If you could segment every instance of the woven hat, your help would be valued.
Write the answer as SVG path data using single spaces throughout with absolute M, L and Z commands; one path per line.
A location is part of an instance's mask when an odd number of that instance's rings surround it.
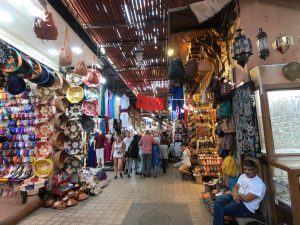
M 45 67 L 40 65 L 42 69 L 41 73 L 36 75 L 37 76 L 32 76 L 35 78 L 29 79 L 29 80 L 34 83 L 38 84 L 43 87 L 49 87 L 53 85 L 54 81 L 54 77 L 52 73 Z
M 101 81 L 102 77 L 101 73 L 97 70 L 93 69 L 89 69 L 88 72 L 87 76 L 84 76 L 83 79 L 84 84 L 89 87 L 97 87 L 101 86 Z
M 82 119 L 82 126 L 84 130 L 88 133 L 90 133 L 94 132 L 95 127 L 95 123 L 93 119 L 94 118 L 92 118 L 88 116 L 83 116 Z
M 39 138 L 47 138 L 51 136 L 52 132 L 52 128 L 50 123 L 48 122 L 40 122 L 35 125 L 35 131 L 34 129 L 35 135 Z
M 54 91 L 61 89 L 63 84 L 63 79 L 61 74 L 57 72 L 54 72 L 53 74 L 54 78 L 54 82 L 52 86 L 48 88 L 51 90 L 55 90 Z
M 98 101 L 96 100 L 88 101 L 90 100 L 84 100 L 82 104 L 82 113 L 88 116 L 96 116 L 97 114 L 97 105 Z
M 298 62 L 293 62 L 286 64 L 282 69 L 284 75 L 287 79 L 291 81 L 295 81 L 300 80 L 300 63 Z
M 69 86 L 66 80 L 62 77 L 62 87 L 60 89 L 56 90 L 56 93 L 59 95 L 66 95 L 67 91 L 67 90 Z
M 55 100 L 55 106 L 57 110 L 57 111 L 64 112 L 65 112 L 68 107 L 70 104 L 66 97 L 62 96 L 58 96 Z
M 34 68 L 31 60 L 25 55 L 21 53 L 20 53 L 22 60 L 22 64 L 19 69 L 15 72 L 14 73 L 20 77 L 25 78 L 30 77 L 32 74 L 34 70 Z
M 26 76 L 26 79 L 31 80 L 29 81 L 34 80 L 42 73 L 42 68 L 40 64 L 35 59 L 31 58 L 29 58 L 31 62 L 33 67 L 33 71 L 31 75 Z
M 100 89 L 97 87 L 88 87 L 86 85 L 84 89 L 85 93 L 85 98 L 88 100 L 92 100 L 97 99 L 101 97 Z
M 68 137 L 66 137 L 63 131 L 54 131 L 51 136 L 52 145 L 55 149 L 62 150 L 64 149 L 64 142 L 68 140 Z
M 65 135 L 69 137 L 70 139 L 74 139 L 78 137 L 78 135 L 79 137 L 82 131 L 82 127 L 81 123 L 77 120 L 69 120 L 66 125 L 66 127 L 64 131 Z
M 74 86 L 72 87 L 68 87 L 67 91 L 66 96 L 70 103 L 79 103 L 84 97 L 84 91 L 82 87 L 78 86 Z
M 55 113 L 55 107 L 50 104 L 52 103 L 48 102 L 44 102 L 46 103 L 40 103 L 36 105 L 35 110 L 35 114 L 38 119 L 48 119 L 52 118 Z
M 49 159 L 39 159 L 35 161 L 32 166 L 33 166 L 33 172 L 35 176 L 40 177 L 48 177 L 51 173 L 53 170 L 53 164 L 51 160 Z
M 65 113 L 56 113 L 54 117 L 54 125 L 56 129 L 60 130 L 64 130 L 66 129 L 66 125 L 68 121 L 68 118 Z
M 74 104 L 70 105 L 68 109 L 68 113 L 67 114 L 70 119 L 73 120 L 73 119 L 76 120 L 80 118 L 82 114 L 81 109 L 81 105 L 79 104 Z
M 35 90 L 36 95 L 43 101 L 47 101 L 52 99 L 54 97 L 54 93 L 50 88 L 37 86 Z
M 82 76 L 75 73 L 69 73 L 66 75 L 66 79 L 69 85 L 72 86 L 78 86 L 82 84 L 83 82 L 83 78 Z
M 3 72 L 6 72 L 11 73 L 16 71 L 21 67 L 22 63 L 22 58 L 20 54 L 17 50 L 13 48 L 9 48 L 9 52 L 10 54 L 7 61 L 5 58 L 6 63 L 3 64 L 0 68 Z
M 44 158 L 48 157 L 51 152 L 52 154 L 52 147 L 48 142 L 44 141 L 40 141 L 36 143 L 34 150 L 35 156 L 38 158 Z
M 8 77 L 8 82 L 7 80 L 6 88 L 7 92 L 11 94 L 12 95 L 16 95 L 20 94 L 25 91 L 26 87 L 26 83 L 25 83 L 24 79 L 16 75 L 12 75 Z
M 67 154 L 68 153 L 70 155 L 74 155 L 78 154 L 83 147 L 83 143 L 82 139 L 78 138 L 72 140 L 71 139 L 68 141 L 64 143 L 64 147 Z
M 57 169 L 62 169 L 64 166 L 65 160 L 67 156 L 65 152 L 66 151 L 57 151 L 59 152 L 55 152 L 53 156 L 53 160 L 54 168 Z

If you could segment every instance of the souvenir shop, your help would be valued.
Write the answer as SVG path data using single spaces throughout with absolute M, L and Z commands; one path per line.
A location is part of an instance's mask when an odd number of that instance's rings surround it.
M 0 154 L 0 193 L 2 205 L 13 202 L 18 211 L 8 207 L 3 213 L 3 224 L 12 220 L 18 220 L 41 205 L 43 199 L 43 206 L 60 210 L 76 205 L 92 196 L 99 195 L 104 187 L 108 185 L 110 180 L 106 176 L 105 170 L 111 168 L 112 164 L 110 158 L 114 134 L 119 133 L 133 124 L 129 115 L 130 99 L 124 94 L 119 96 L 103 82 L 103 77 L 96 65 L 96 56 L 92 57 L 92 65 L 88 67 L 83 54 L 78 57 L 73 57 L 69 44 L 70 40 L 70 29 L 65 24 L 64 39 L 59 56 L 59 67 L 39 61 L 38 57 L 31 56 L 23 50 L 22 45 L 15 45 L 7 40 L 0 40 L 0 77 L 1 81 L 0 100 L 1 119 Z M 36 37 L 43 40 L 57 40 L 57 29 L 53 22 L 52 13 L 46 9 L 44 17 L 50 18 L 50 24 L 47 28 L 49 32 L 45 34 L 39 23 L 35 23 L 34 29 Z M 13 216 L 9 211 L 14 212 Z
M 191 162 L 195 164 L 193 171 L 197 181 L 206 185 L 202 198 L 212 214 L 215 195 L 231 189 L 242 171 L 240 166 L 244 159 L 252 159 L 259 167 L 258 175 L 262 178 L 267 188 L 267 194 L 254 218 L 247 218 L 248 221 L 272 224 L 300 224 L 300 219 L 295 209 L 299 207 L 299 149 L 299 142 L 295 135 L 298 129 L 299 109 L 299 64 L 294 56 L 299 57 L 299 44 L 295 44 L 296 27 L 292 25 L 287 29 L 283 24 L 290 24 L 286 18 L 279 19 L 279 28 L 274 30 L 274 21 L 280 13 L 290 14 L 292 10 L 282 5 L 272 4 L 262 1 L 239 1 L 239 4 L 232 3 L 223 8 L 212 20 L 200 26 L 216 29 L 213 24 L 217 21 L 222 25 L 220 30 L 209 30 L 203 29 L 191 31 L 192 25 L 184 26 L 175 22 L 185 14 L 190 13 L 184 9 L 175 9 L 169 13 L 170 26 L 169 63 L 168 74 L 172 82 L 170 104 L 175 121 L 174 138 L 182 141 L 188 141 L 191 151 L 199 159 Z M 205 3 L 197 3 L 198 8 L 191 5 L 191 9 L 197 17 L 199 24 L 202 18 L 199 8 L 205 8 Z M 186 140 L 183 134 L 184 129 L 188 130 Z M 269 19 L 263 21 L 259 19 L 262 15 Z M 286 30 L 285 34 L 279 33 L 282 28 Z M 247 224 L 241 219 L 238 224 Z M 237 17 L 228 17 L 229 13 Z M 293 15 L 293 20 L 300 16 Z M 226 18 L 222 22 L 219 18 Z M 251 45 L 256 41 L 256 46 Z M 251 18 L 256 18 L 254 22 Z

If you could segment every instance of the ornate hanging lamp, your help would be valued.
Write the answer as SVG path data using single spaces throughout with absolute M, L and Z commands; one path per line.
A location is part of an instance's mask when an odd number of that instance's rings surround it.
M 279 34 L 277 38 L 276 38 L 272 44 L 273 49 L 278 51 L 283 54 L 291 47 L 293 46 L 293 40 L 292 36 L 289 36 L 285 34 L 286 35 Z
M 266 32 L 263 31 L 261 27 L 259 30 L 259 32 L 256 37 L 256 43 L 258 50 L 258 55 L 261 59 L 265 60 L 269 57 L 270 53 L 269 47 L 268 44 L 268 38 Z
M 243 67 L 244 67 L 247 62 L 248 62 L 249 58 L 253 53 L 253 50 L 251 40 L 244 35 L 242 33 L 242 29 L 240 28 L 238 28 L 236 32 L 237 32 L 236 36 L 235 36 L 233 45 L 232 50 L 232 58 L 237 61 L 237 63 Z

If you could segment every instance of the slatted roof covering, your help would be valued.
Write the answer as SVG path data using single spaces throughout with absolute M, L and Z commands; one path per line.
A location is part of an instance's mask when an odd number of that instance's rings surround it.
M 64 0 L 64 3 L 77 19 L 81 25 L 99 47 L 105 50 L 106 56 L 115 69 L 122 77 L 128 86 L 136 93 L 167 98 L 169 84 L 167 78 L 167 60 L 166 53 L 168 33 L 168 9 L 185 6 L 198 1 L 196 0 L 99 0 Z M 140 63 L 136 62 L 134 50 L 139 44 L 144 48 L 143 61 Z

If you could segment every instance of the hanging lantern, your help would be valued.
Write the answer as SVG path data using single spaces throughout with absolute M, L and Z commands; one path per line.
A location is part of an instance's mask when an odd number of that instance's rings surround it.
M 281 35 L 281 33 L 274 41 L 272 44 L 273 49 L 278 51 L 283 54 L 293 45 L 293 40 L 292 36 L 285 35 Z
M 259 32 L 256 37 L 256 43 L 258 50 L 258 55 L 261 59 L 265 60 L 269 57 L 270 51 L 268 45 L 268 41 L 266 32 L 263 31 L 261 27 L 259 30 Z
M 251 40 L 241 33 L 242 31 L 242 29 L 240 27 L 238 30 L 237 28 L 237 33 L 234 39 L 234 41 L 232 49 L 232 53 L 233 57 L 231 57 L 235 60 L 237 60 L 237 63 L 243 67 L 244 67 L 247 62 L 248 62 L 249 58 L 253 53 L 252 44 L 251 45 Z

